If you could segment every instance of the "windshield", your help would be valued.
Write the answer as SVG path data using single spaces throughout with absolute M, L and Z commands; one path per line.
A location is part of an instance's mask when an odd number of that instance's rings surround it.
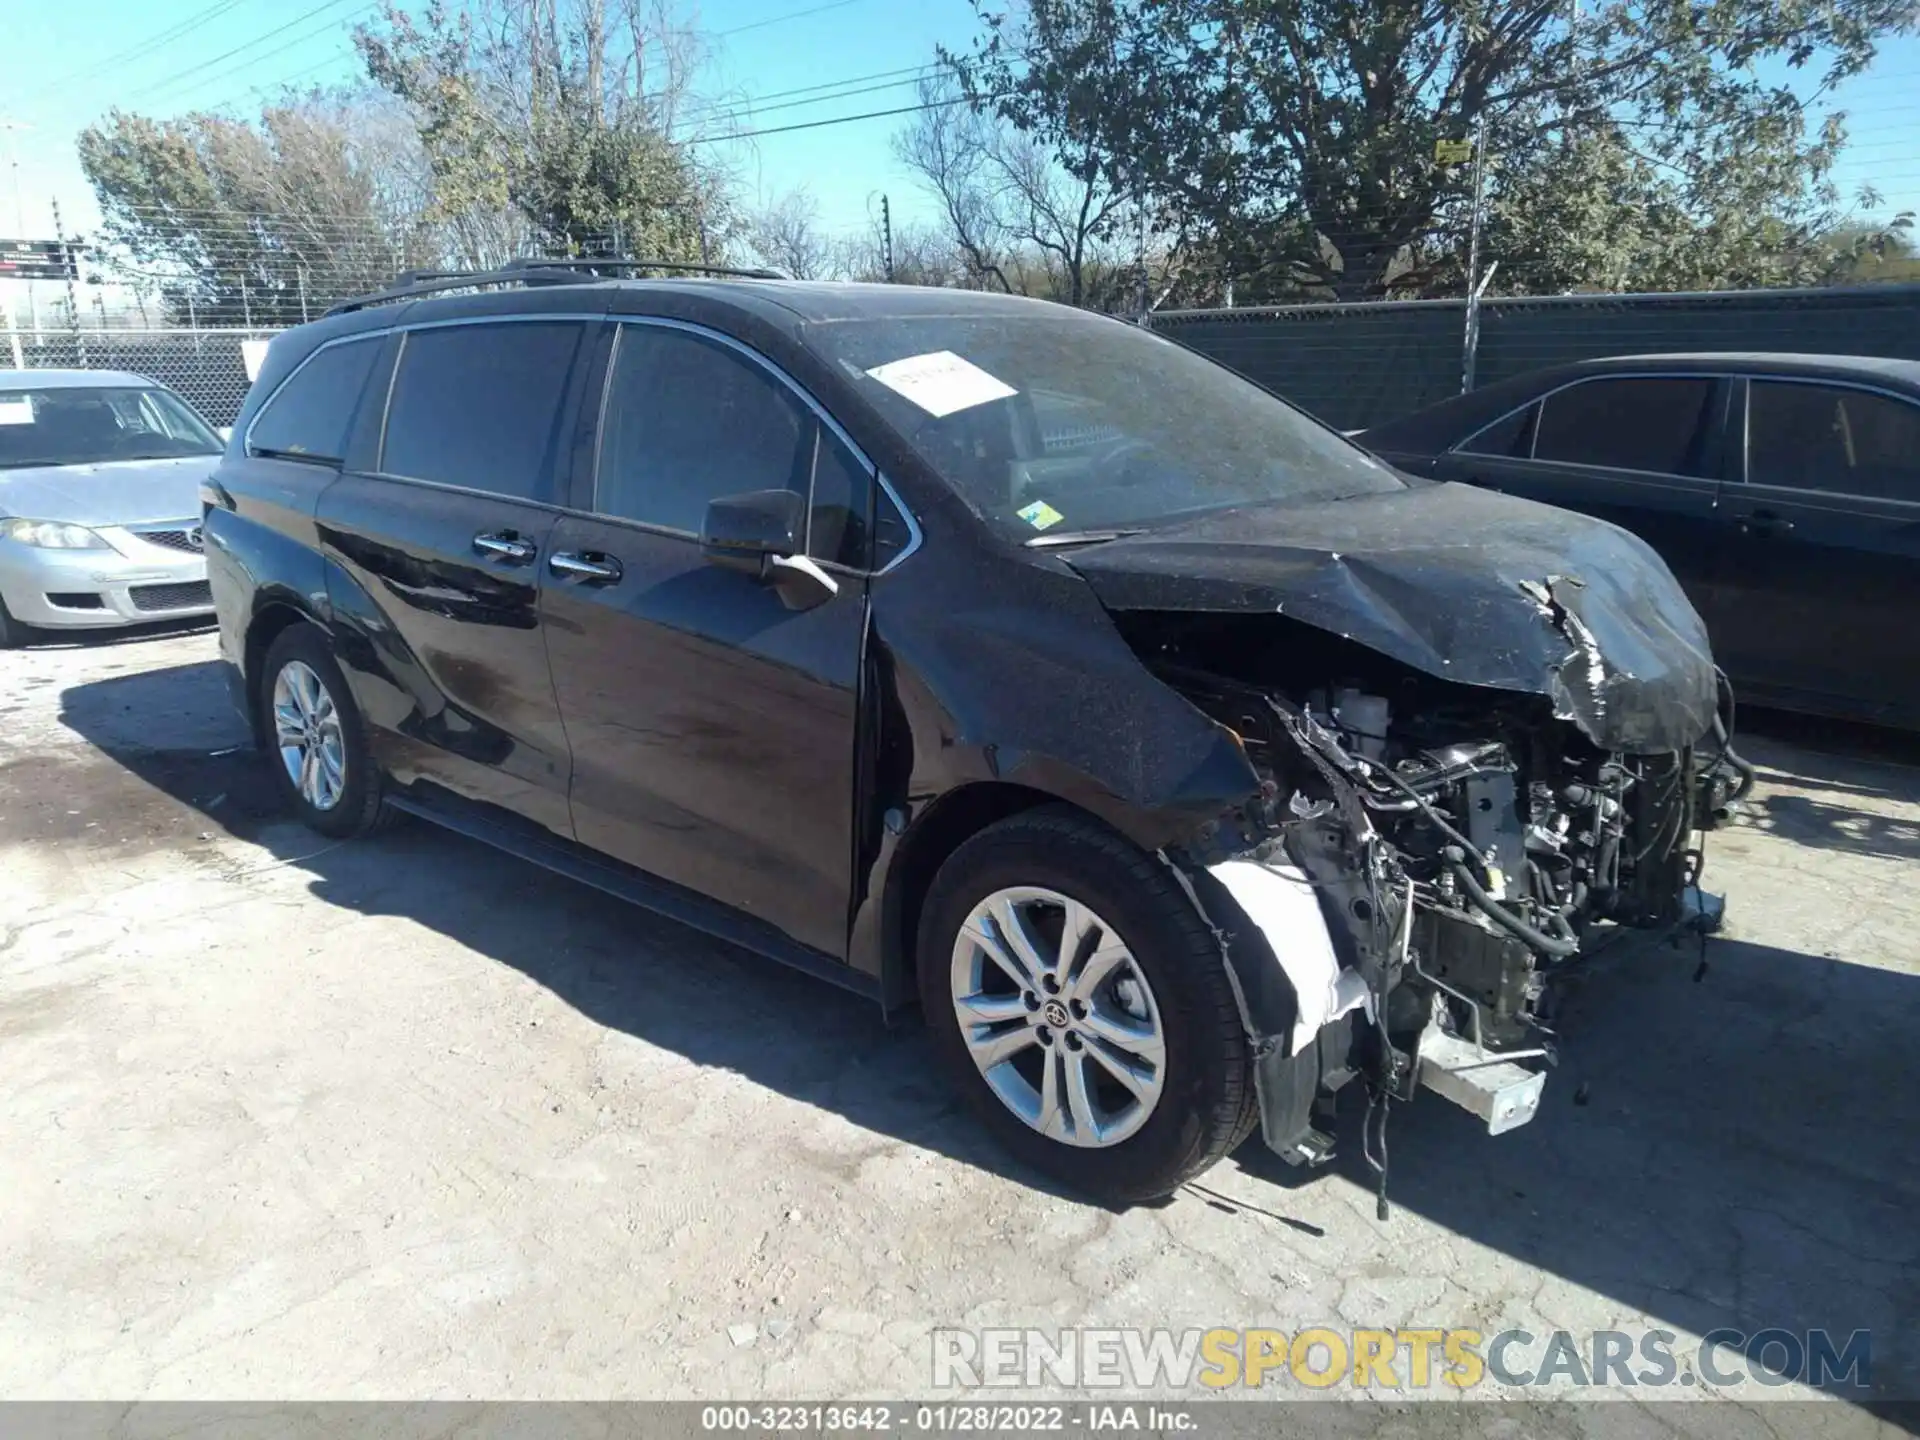
M 0 387 L 0 469 L 215 455 L 224 448 L 212 430 L 175 395 L 156 388 L 118 387 L 85 387 L 20 390 Z
M 1318 423 L 1233 373 L 1164 338 L 1133 326 L 1061 307 L 1036 308 L 1033 316 L 939 316 L 833 322 L 813 326 L 809 337 L 848 373 L 914 447 L 990 523 L 1018 540 L 1070 540 L 1075 533 L 1147 528 L 1207 511 L 1258 503 L 1324 500 L 1403 488 L 1393 472 Z

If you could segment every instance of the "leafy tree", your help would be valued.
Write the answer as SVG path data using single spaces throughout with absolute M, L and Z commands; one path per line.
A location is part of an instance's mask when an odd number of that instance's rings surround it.
M 456 12 L 433 0 L 418 20 L 391 2 L 377 25 L 359 27 L 354 38 L 372 81 L 404 102 L 414 116 L 432 169 L 434 214 L 441 219 L 509 210 L 519 213 L 540 248 L 575 254 L 628 253 L 663 259 L 698 260 L 726 219 L 722 184 L 669 137 L 695 47 L 693 36 L 638 0 L 486 0 Z
M 102 209 L 102 267 L 131 281 L 140 292 L 157 289 L 174 318 L 208 324 L 286 325 L 316 315 L 334 300 L 380 287 L 400 268 L 433 261 L 439 245 L 416 209 L 386 185 L 391 151 L 381 136 L 362 127 L 363 112 L 353 104 L 315 94 L 268 106 L 257 123 L 206 113 L 163 121 L 116 111 L 78 136 L 79 159 Z
M 1046 146 L 1082 146 L 1114 183 L 1152 196 L 1163 225 L 1239 280 L 1241 299 L 1308 293 L 1352 299 L 1459 288 L 1473 167 L 1438 163 L 1435 142 L 1484 137 L 1490 212 L 1498 217 L 1487 258 L 1503 260 L 1502 282 L 1537 291 L 1607 285 L 1742 283 L 1774 274 L 1842 220 L 1829 176 L 1844 134 L 1840 120 L 1810 124 L 1807 103 L 1868 64 L 1881 38 L 1914 25 L 1912 0 L 1253 0 L 974 0 L 984 31 L 970 53 L 944 55 L 971 93 Z

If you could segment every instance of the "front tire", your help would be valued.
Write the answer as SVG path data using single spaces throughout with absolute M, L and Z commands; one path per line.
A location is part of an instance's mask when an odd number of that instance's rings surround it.
M 938 873 L 923 908 L 917 959 L 922 1006 L 942 1061 L 996 1138 L 1018 1158 L 1074 1189 L 1115 1205 L 1159 1199 L 1208 1168 L 1244 1140 L 1258 1122 L 1250 1050 L 1216 939 L 1163 863 L 1091 819 L 1065 806 L 1048 806 L 995 824 L 961 845 Z
M 23 625 L 12 616 L 5 606 L 4 599 L 0 597 L 0 650 L 22 647 L 33 639 L 35 633 L 28 627 Z
M 384 820 L 381 778 L 367 748 L 364 724 L 324 633 L 312 625 L 297 624 L 282 632 L 270 646 L 264 660 L 256 705 L 258 733 L 277 786 L 304 824 L 322 834 L 344 840 L 373 832 Z

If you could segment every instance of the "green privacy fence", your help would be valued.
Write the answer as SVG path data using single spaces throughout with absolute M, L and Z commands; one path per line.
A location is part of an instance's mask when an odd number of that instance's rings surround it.
M 1535 369 L 1581 359 L 1640 353 L 1759 351 L 1859 354 L 1920 359 L 1920 283 L 1830 289 L 1489 299 L 1482 302 L 1475 376 L 1481 386 Z M 1156 331 L 1207 354 L 1344 430 L 1374 425 L 1460 392 L 1463 371 L 1464 300 L 1442 300 L 1158 313 L 1150 321 Z

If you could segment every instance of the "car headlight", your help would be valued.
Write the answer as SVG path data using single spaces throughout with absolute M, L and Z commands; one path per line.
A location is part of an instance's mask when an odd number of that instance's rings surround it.
M 105 541 L 91 529 L 73 524 L 17 518 L 0 519 L 0 535 L 26 545 L 46 549 L 84 549 L 107 548 Z

